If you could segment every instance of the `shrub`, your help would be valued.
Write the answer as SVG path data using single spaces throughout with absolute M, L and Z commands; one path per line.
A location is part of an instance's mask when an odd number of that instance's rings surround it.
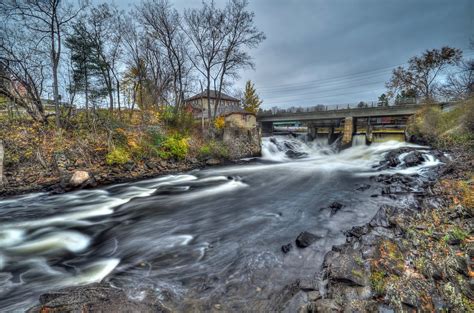
M 130 160 L 130 156 L 128 152 L 128 151 L 123 148 L 119 147 L 114 149 L 106 155 L 106 164 L 111 165 L 121 165 L 126 163 Z
M 165 124 L 172 128 L 176 129 L 186 134 L 190 132 L 194 125 L 194 119 L 193 115 L 189 112 L 182 110 L 175 112 L 173 108 L 167 107 L 162 114 L 163 120 Z
M 474 99 L 469 99 L 459 105 L 450 111 L 444 112 L 436 105 L 426 104 L 421 110 L 411 117 L 407 126 L 408 132 L 419 138 L 426 140 L 430 144 L 442 148 L 463 147 L 469 149 L 474 149 L 474 135 L 473 130 L 474 126 L 472 120 L 474 114 L 472 108 Z
M 216 118 L 214 122 L 214 127 L 219 130 L 224 128 L 225 124 L 225 118 L 222 116 L 220 116 Z
M 183 159 L 187 156 L 189 148 L 188 139 L 179 135 L 168 136 L 162 143 L 159 155 L 161 158 L 166 159 L 174 158 L 179 160 Z
M 227 158 L 229 154 L 227 148 L 222 143 L 220 144 L 214 140 L 211 140 L 206 144 L 202 146 L 199 150 L 199 156 L 202 158 L 206 158 L 210 157 L 217 158 Z

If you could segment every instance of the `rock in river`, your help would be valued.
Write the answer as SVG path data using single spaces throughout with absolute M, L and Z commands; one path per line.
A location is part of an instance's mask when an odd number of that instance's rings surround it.
M 69 182 L 70 185 L 74 187 L 77 187 L 83 184 L 90 179 L 90 175 L 88 172 L 84 171 L 75 171 Z
M 340 209 L 344 207 L 344 205 L 338 202 L 333 202 L 329 207 L 331 210 L 331 216 L 337 213 Z
M 287 244 L 282 246 L 281 248 L 282 252 L 286 254 L 287 253 L 292 249 L 292 244 L 290 243 Z
M 296 239 L 296 246 L 300 248 L 305 248 L 309 246 L 321 237 L 306 231 L 301 233 L 300 233 Z

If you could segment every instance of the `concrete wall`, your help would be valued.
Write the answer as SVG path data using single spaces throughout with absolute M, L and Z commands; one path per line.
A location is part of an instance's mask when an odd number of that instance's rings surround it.
M 256 116 L 252 114 L 242 113 L 234 113 L 227 115 L 225 118 L 226 127 L 233 127 L 250 129 L 255 128 L 257 127 Z

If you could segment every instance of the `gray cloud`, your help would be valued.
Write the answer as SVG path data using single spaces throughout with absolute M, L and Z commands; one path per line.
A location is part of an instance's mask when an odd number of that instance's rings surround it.
M 470 0 L 330 0 L 255 0 L 250 2 L 250 8 L 255 12 L 257 26 L 266 33 L 267 39 L 261 46 L 251 52 L 255 60 L 257 70 L 243 70 L 241 79 L 235 83 L 236 88 L 243 88 L 246 79 L 254 81 L 266 107 L 278 106 L 353 103 L 362 100 L 375 100 L 384 90 L 384 82 L 388 80 L 392 66 L 405 63 L 410 57 L 418 54 L 427 49 L 449 45 L 463 49 L 465 54 L 472 55 L 473 51 L 469 49 L 469 38 L 473 37 L 473 23 L 474 1 Z M 177 0 L 172 2 L 178 9 L 200 5 L 200 0 Z M 215 1 L 220 5 L 224 1 Z

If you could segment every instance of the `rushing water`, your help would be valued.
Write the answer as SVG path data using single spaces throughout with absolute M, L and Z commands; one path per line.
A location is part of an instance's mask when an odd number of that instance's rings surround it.
M 344 242 L 343 230 L 368 222 L 381 204 L 395 201 L 388 198 L 369 196 L 380 193 L 380 189 L 369 177 L 382 172 L 374 168 L 389 150 L 408 145 L 397 141 L 370 145 L 361 145 L 336 153 L 333 148 L 319 142 L 305 143 L 297 138 L 276 137 L 263 139 L 263 157 L 240 165 L 213 168 L 91 190 L 84 190 L 60 195 L 32 194 L 0 201 L 0 311 L 21 311 L 35 304 L 39 295 L 49 290 L 101 281 L 127 288 L 131 297 L 139 298 L 141 290 L 152 289 L 169 306 L 181 311 L 204 310 L 219 302 L 225 311 L 245 311 L 265 308 L 268 300 L 285 285 L 299 278 L 313 278 L 321 263 L 324 255 L 334 245 Z M 281 246 L 294 240 L 301 231 L 312 232 L 323 237 L 307 249 L 294 249 L 287 254 L 281 252 Z M 426 162 L 414 168 L 384 170 L 386 174 L 423 172 L 426 168 L 438 164 L 437 160 L 426 153 Z M 332 217 L 327 206 L 335 200 L 346 205 Z M 372 184 L 371 188 L 364 191 L 355 191 L 362 184 Z

